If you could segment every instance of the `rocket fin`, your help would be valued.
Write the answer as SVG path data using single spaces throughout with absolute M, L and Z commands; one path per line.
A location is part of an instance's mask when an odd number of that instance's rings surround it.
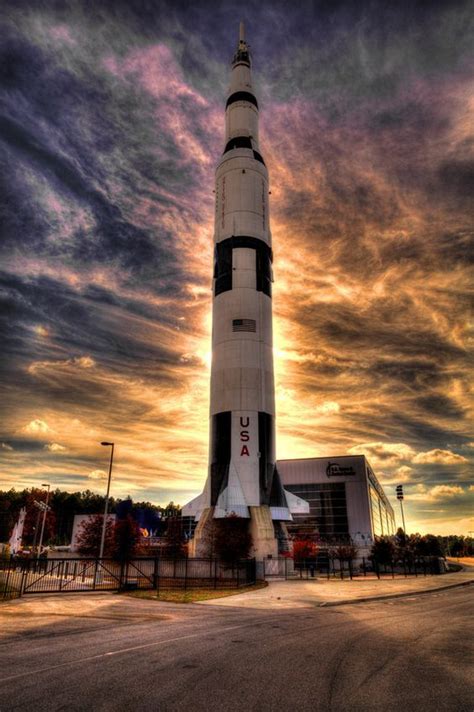
M 293 519 L 292 514 L 309 514 L 309 503 L 290 492 L 282 488 L 282 492 L 286 501 L 286 506 L 270 506 L 271 514 L 273 520 L 282 521 L 292 521 Z
M 288 507 L 276 506 L 270 506 L 271 518 L 276 521 L 292 521 L 293 518 Z
M 284 494 L 285 494 L 289 509 L 292 514 L 309 514 L 310 508 L 309 503 L 285 489 L 284 490 Z
M 182 516 L 193 516 L 197 522 L 206 506 L 205 499 L 205 492 L 204 492 L 193 499 L 182 507 Z
M 245 518 L 249 518 L 250 514 L 236 468 L 231 464 L 229 469 L 228 482 L 227 487 L 220 493 L 215 507 L 214 518 L 223 518 L 232 514 Z

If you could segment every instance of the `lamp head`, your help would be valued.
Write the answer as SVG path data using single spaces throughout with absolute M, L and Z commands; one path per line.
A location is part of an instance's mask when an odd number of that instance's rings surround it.
M 113 446 L 114 444 L 115 443 L 108 442 L 104 442 L 106 441 L 99 443 L 103 446 Z

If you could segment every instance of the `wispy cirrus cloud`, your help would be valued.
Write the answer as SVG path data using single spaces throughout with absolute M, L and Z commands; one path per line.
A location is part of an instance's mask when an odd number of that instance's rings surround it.
M 100 439 L 117 441 L 117 489 L 157 500 L 168 497 L 183 501 L 199 491 L 206 473 L 213 215 L 213 168 L 221 154 L 227 72 L 241 10 L 233 1 L 211 9 L 202 4 L 185 9 L 162 1 L 148 7 L 117 3 L 113 14 L 107 6 L 70 5 L 59 15 L 52 5 L 7 3 L 4 17 L 2 142 L 5 208 L 2 214 L 1 332 L 2 344 L 2 457 L 8 485 L 22 486 L 49 477 L 67 489 L 91 485 L 90 473 L 101 469 Z M 365 452 L 389 487 L 398 477 L 415 496 L 417 487 L 465 487 L 471 476 L 469 374 L 469 309 L 473 168 L 469 3 L 408 7 L 345 3 L 325 7 L 305 4 L 292 9 L 251 1 L 245 9 L 261 109 L 261 147 L 270 171 L 272 224 L 275 259 L 274 317 L 279 457 Z M 408 514 L 425 527 L 454 520 L 452 513 L 422 513 L 422 499 L 407 500 Z M 463 522 L 468 514 L 453 496 Z

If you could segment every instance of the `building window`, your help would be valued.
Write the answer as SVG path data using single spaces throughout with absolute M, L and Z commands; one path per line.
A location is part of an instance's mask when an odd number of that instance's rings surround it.
M 375 489 L 371 486 L 369 486 L 370 497 L 370 501 L 372 516 L 373 532 L 375 536 L 380 536 L 384 533 L 381 514 L 380 507 L 380 500 L 378 494 Z
M 319 533 L 322 539 L 333 540 L 344 539 L 349 535 L 345 483 L 297 484 L 285 484 L 285 489 L 308 502 L 310 506 L 309 514 L 293 515 L 294 522 L 287 524 L 288 530 L 291 534 Z

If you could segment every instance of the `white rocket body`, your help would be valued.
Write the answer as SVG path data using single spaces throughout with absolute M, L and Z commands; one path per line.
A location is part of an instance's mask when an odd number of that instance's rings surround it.
M 308 512 L 308 505 L 283 489 L 276 467 L 275 446 L 275 405 L 272 332 L 272 254 L 269 221 L 269 189 L 268 172 L 259 148 L 258 125 L 258 105 L 252 85 L 249 53 L 241 24 L 239 45 L 233 60 L 231 79 L 225 117 L 225 149 L 216 171 L 215 248 L 214 261 L 209 473 L 203 494 L 184 507 L 183 514 L 199 518 L 203 510 L 212 507 L 214 519 L 233 514 L 243 517 L 250 517 L 249 507 L 269 506 L 272 519 L 282 521 L 293 519 L 290 512 Z

